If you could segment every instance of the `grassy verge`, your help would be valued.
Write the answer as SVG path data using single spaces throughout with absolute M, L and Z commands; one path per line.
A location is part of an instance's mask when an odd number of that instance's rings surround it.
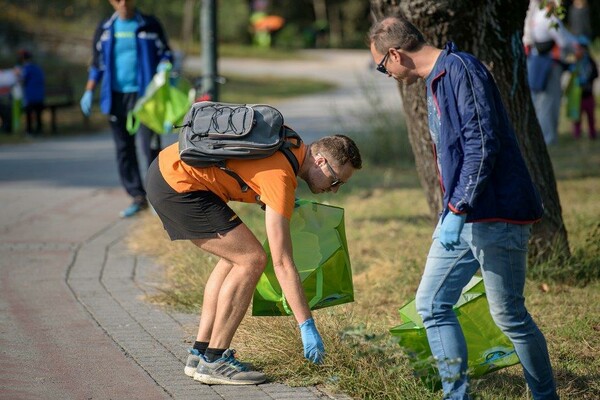
M 220 86 L 220 101 L 232 103 L 272 103 L 280 99 L 289 98 L 305 95 L 313 94 L 334 89 L 335 85 L 327 82 L 309 79 L 297 78 L 275 78 L 271 76 L 261 76 L 251 77 L 230 75 L 226 77 L 226 83 Z
M 346 230 L 353 268 L 356 299 L 355 303 L 315 311 L 315 317 L 328 351 L 326 363 L 318 368 L 303 361 L 299 333 L 292 318 L 278 317 L 246 317 L 236 334 L 232 346 L 238 349 L 242 358 L 251 361 L 267 373 L 271 380 L 294 385 L 322 384 L 334 391 L 342 391 L 356 398 L 377 399 L 439 399 L 439 393 L 431 393 L 415 378 L 402 351 L 392 341 L 387 330 L 401 322 L 396 310 L 414 297 L 429 246 L 433 225 L 415 171 L 410 165 L 376 166 L 377 146 L 367 147 L 364 152 L 368 163 L 339 194 L 315 197 L 301 184 L 299 196 L 343 206 L 346 211 Z M 595 399 L 600 397 L 600 304 L 600 282 L 597 278 L 574 284 L 565 284 L 538 274 L 529 280 L 526 287 L 527 305 L 547 339 L 562 399 Z M 598 276 L 599 242 L 598 221 L 600 207 L 597 196 L 600 191 L 600 141 L 576 140 L 563 133 L 558 146 L 549 149 L 557 176 L 564 216 L 574 257 L 568 268 L 596 268 L 588 276 Z M 167 283 L 162 294 L 151 300 L 195 314 L 200 307 L 204 283 L 216 261 L 189 244 L 169 241 L 156 217 L 147 216 L 136 224 L 131 245 L 134 250 L 153 256 L 166 267 Z M 520 366 L 512 366 L 473 382 L 479 399 L 521 399 L 527 396 Z M 255 205 L 230 203 L 261 240 L 265 239 L 263 214 Z M 564 265 L 549 265 L 555 271 Z

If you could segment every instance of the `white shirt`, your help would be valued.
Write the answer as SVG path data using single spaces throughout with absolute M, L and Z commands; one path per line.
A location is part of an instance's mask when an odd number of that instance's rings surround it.
M 577 38 L 567 30 L 561 20 L 554 15 L 547 16 L 549 10 L 545 7 L 539 9 L 539 0 L 532 0 L 530 4 L 525 22 L 523 41 L 524 45 L 532 45 L 536 42 L 547 42 L 552 40 L 562 49 L 567 49 L 571 50 L 577 43 Z

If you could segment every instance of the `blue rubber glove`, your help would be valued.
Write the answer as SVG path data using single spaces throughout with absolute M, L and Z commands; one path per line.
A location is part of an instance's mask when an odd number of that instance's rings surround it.
M 158 65 L 156 71 L 158 73 L 169 70 L 172 68 L 172 64 L 170 62 L 166 61 L 161 61 Z
M 80 101 L 80 106 L 82 111 L 85 116 L 89 116 L 91 113 L 92 104 L 93 98 L 93 91 L 89 90 L 86 90 L 83 95 Z
M 466 218 L 467 214 L 456 214 L 449 212 L 445 217 L 440 227 L 439 236 L 439 240 L 443 247 L 447 250 L 454 250 L 454 246 L 460 244 L 460 235 L 464 225 Z
M 163 132 L 164 134 L 168 134 L 172 133 L 173 129 L 173 123 L 170 121 L 164 121 L 163 126 Z
M 323 343 L 320 335 L 316 328 L 313 318 L 310 318 L 299 325 L 300 328 L 304 351 L 304 356 L 310 361 L 316 364 L 320 364 L 322 362 L 325 352 Z

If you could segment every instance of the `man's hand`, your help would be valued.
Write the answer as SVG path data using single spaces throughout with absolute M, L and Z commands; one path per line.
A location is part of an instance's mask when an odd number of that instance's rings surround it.
M 323 343 L 320 335 L 316 328 L 313 318 L 310 318 L 299 325 L 304 349 L 304 356 L 310 361 L 316 364 L 320 364 L 322 362 L 325 352 Z
M 91 113 L 92 104 L 93 96 L 93 91 L 91 90 L 86 90 L 83 95 L 80 101 L 80 106 L 82 111 L 85 116 L 89 116 Z
M 158 65 L 156 71 L 158 73 L 169 70 L 172 68 L 172 64 L 170 62 L 166 61 L 161 61 Z
M 466 218 L 466 214 L 456 214 L 449 212 L 445 217 L 440 227 L 439 240 L 443 247 L 447 250 L 454 250 L 454 246 L 460 244 L 460 235 L 464 225 Z

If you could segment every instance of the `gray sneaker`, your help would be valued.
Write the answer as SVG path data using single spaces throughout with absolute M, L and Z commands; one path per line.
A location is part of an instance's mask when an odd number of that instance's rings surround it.
M 193 376 L 194 379 L 203 383 L 211 385 L 217 384 L 240 385 L 253 385 L 262 383 L 267 379 L 264 373 L 250 370 L 247 366 L 236 360 L 234 356 L 236 350 L 228 349 L 223 353 L 222 357 L 211 363 L 207 361 L 203 358 L 199 358 L 197 369 Z
M 184 370 L 184 372 L 187 376 L 192 377 L 193 377 L 201 357 L 204 358 L 200 354 L 198 350 L 191 348 L 189 349 L 188 350 L 189 356 L 188 356 Z

